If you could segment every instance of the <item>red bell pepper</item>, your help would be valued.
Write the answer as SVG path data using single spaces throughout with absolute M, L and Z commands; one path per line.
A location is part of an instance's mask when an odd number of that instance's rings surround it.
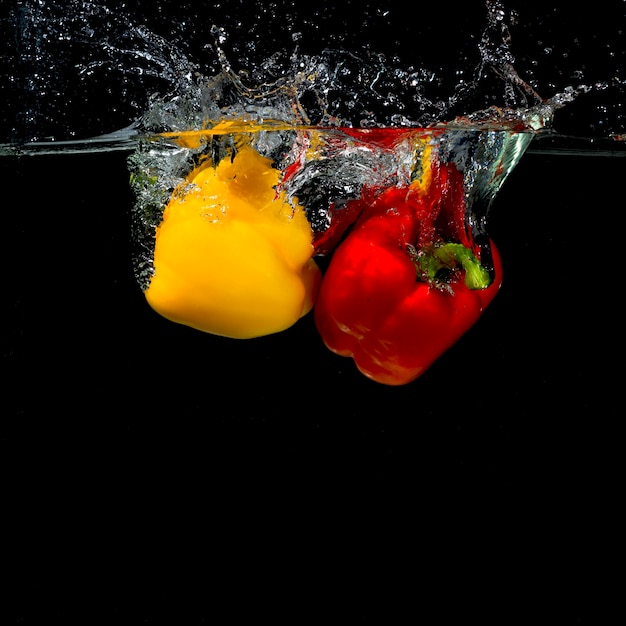
M 353 358 L 359 370 L 374 381 L 389 385 L 403 385 L 419 377 L 475 323 L 500 288 L 502 275 L 501 261 L 495 246 L 490 246 L 493 266 L 489 272 L 480 261 L 480 256 L 486 252 L 474 245 L 465 223 L 465 206 L 461 174 L 452 166 L 437 166 L 435 182 L 427 193 L 414 186 L 367 190 L 351 209 L 361 215 L 334 252 L 327 267 L 314 311 L 315 324 L 324 342 L 334 353 Z

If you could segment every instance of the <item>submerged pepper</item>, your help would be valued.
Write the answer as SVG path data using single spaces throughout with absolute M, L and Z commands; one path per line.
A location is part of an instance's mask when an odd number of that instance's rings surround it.
M 403 385 L 419 377 L 474 324 L 499 290 L 502 273 L 500 258 L 495 247 L 491 246 L 493 271 L 489 272 L 482 264 L 465 226 L 461 175 L 450 167 L 436 172 L 436 183 L 427 190 L 414 186 L 372 190 L 370 199 L 360 198 L 361 216 L 334 252 L 323 280 L 314 313 L 317 329 L 328 348 L 339 355 L 351 357 L 364 375 L 380 383 L 391 385 Z
M 321 273 L 313 258 L 312 232 L 303 208 L 275 190 L 281 173 L 273 167 L 271 160 L 261 155 L 250 146 L 244 145 L 230 158 L 225 158 L 216 165 L 206 162 L 190 174 L 186 183 L 172 195 L 156 233 L 154 256 L 154 273 L 144 295 L 152 308 L 168 319 L 209 333 L 235 338 L 250 338 L 279 332 L 289 327 L 312 309 L 321 279 Z

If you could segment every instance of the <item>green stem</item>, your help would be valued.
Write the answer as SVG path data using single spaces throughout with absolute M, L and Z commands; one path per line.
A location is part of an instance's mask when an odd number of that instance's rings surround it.
M 491 281 L 489 273 L 480 263 L 472 251 L 461 244 L 449 242 L 438 246 L 434 246 L 426 251 L 421 253 L 410 249 L 410 254 L 419 274 L 431 283 L 437 281 L 441 270 L 454 270 L 460 266 L 464 271 L 464 279 L 466 286 L 470 289 L 482 289 L 488 287 Z

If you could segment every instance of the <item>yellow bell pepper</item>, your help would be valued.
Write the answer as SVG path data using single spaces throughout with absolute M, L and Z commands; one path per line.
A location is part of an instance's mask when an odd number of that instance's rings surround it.
M 313 258 L 313 234 L 303 207 L 275 191 L 281 175 L 268 159 L 248 145 L 243 145 L 230 157 L 222 160 L 216 165 L 208 161 L 191 172 L 185 184 L 173 193 L 157 229 L 154 253 L 154 274 L 144 294 L 151 307 L 166 318 L 212 334 L 235 338 L 250 338 L 279 332 L 289 327 L 312 309 L 321 280 L 321 273 Z

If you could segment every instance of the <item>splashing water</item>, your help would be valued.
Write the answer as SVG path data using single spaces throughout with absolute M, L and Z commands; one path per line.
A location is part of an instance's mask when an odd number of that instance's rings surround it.
M 6 31 L 14 34 L 4 39 L 2 78 L 6 92 L 17 96 L 1 103 L 3 151 L 42 142 L 41 149 L 70 149 L 68 142 L 97 140 L 76 150 L 129 148 L 135 133 L 188 123 L 188 130 L 220 117 L 238 115 L 244 107 L 249 117 L 319 125 L 364 127 L 381 126 L 426 126 L 465 117 L 472 123 L 498 123 L 501 117 L 523 119 L 540 104 L 544 123 L 559 110 L 559 134 L 597 140 L 620 139 L 624 132 L 624 48 L 620 45 L 626 20 L 624 4 L 615 0 L 598 15 L 575 15 L 567 7 L 539 10 L 530 3 L 487 0 L 483 11 L 464 6 L 444 19 L 434 7 L 396 8 L 389 2 L 364 3 L 359 9 L 318 6 L 295 9 L 290 2 L 251 2 L 244 7 L 186 2 L 104 2 L 17 1 L 3 18 Z

